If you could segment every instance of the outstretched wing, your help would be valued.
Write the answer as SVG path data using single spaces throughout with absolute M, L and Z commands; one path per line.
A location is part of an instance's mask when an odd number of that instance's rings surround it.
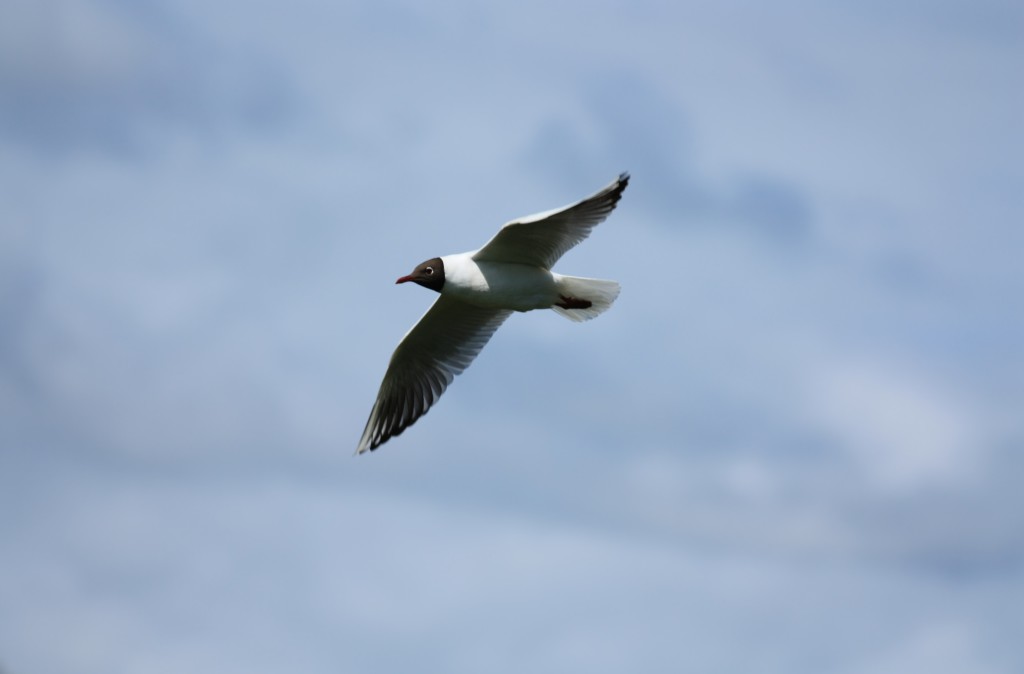
M 484 246 L 474 254 L 473 260 L 516 263 L 550 269 L 563 254 L 586 238 L 594 227 L 605 219 L 615 207 L 628 183 L 630 174 L 622 173 L 614 182 L 595 194 L 573 205 L 537 214 L 509 222 Z
M 406 335 L 393 354 L 356 452 L 358 454 L 375 448 L 401 433 L 429 410 L 440 397 L 454 378 L 468 367 L 511 312 L 506 310 L 480 308 L 442 294 Z

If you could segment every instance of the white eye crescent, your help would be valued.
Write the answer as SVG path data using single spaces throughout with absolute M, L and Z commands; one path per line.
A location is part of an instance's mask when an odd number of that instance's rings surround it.
M 424 270 L 427 275 L 431 275 L 434 273 L 434 269 L 433 268 L 428 266 Z

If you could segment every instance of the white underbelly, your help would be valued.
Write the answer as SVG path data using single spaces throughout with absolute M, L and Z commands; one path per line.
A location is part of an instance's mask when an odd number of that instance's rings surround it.
M 558 298 L 555 279 L 552 273 L 543 269 L 524 265 L 487 262 L 478 263 L 463 257 L 456 265 L 445 260 L 445 284 L 441 292 L 478 306 L 523 311 L 550 308 Z

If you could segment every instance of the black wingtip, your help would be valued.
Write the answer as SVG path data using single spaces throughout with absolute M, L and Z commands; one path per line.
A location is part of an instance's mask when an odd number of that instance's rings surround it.
M 631 176 L 628 171 L 625 171 L 620 173 L 617 179 L 608 187 L 610 187 L 609 191 L 615 194 L 616 200 L 618 200 L 628 185 Z
M 611 200 L 611 207 L 613 208 L 621 198 L 625 189 L 629 185 L 630 173 L 625 171 L 619 174 L 618 178 L 598 194 L 607 195 Z

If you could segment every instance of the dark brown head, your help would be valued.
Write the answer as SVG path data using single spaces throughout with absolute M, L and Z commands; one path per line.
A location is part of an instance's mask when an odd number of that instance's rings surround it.
M 410 275 L 399 278 L 395 283 L 403 283 L 411 281 L 429 289 L 441 292 L 445 282 L 445 274 L 443 261 L 437 257 L 426 261 L 417 266 Z

